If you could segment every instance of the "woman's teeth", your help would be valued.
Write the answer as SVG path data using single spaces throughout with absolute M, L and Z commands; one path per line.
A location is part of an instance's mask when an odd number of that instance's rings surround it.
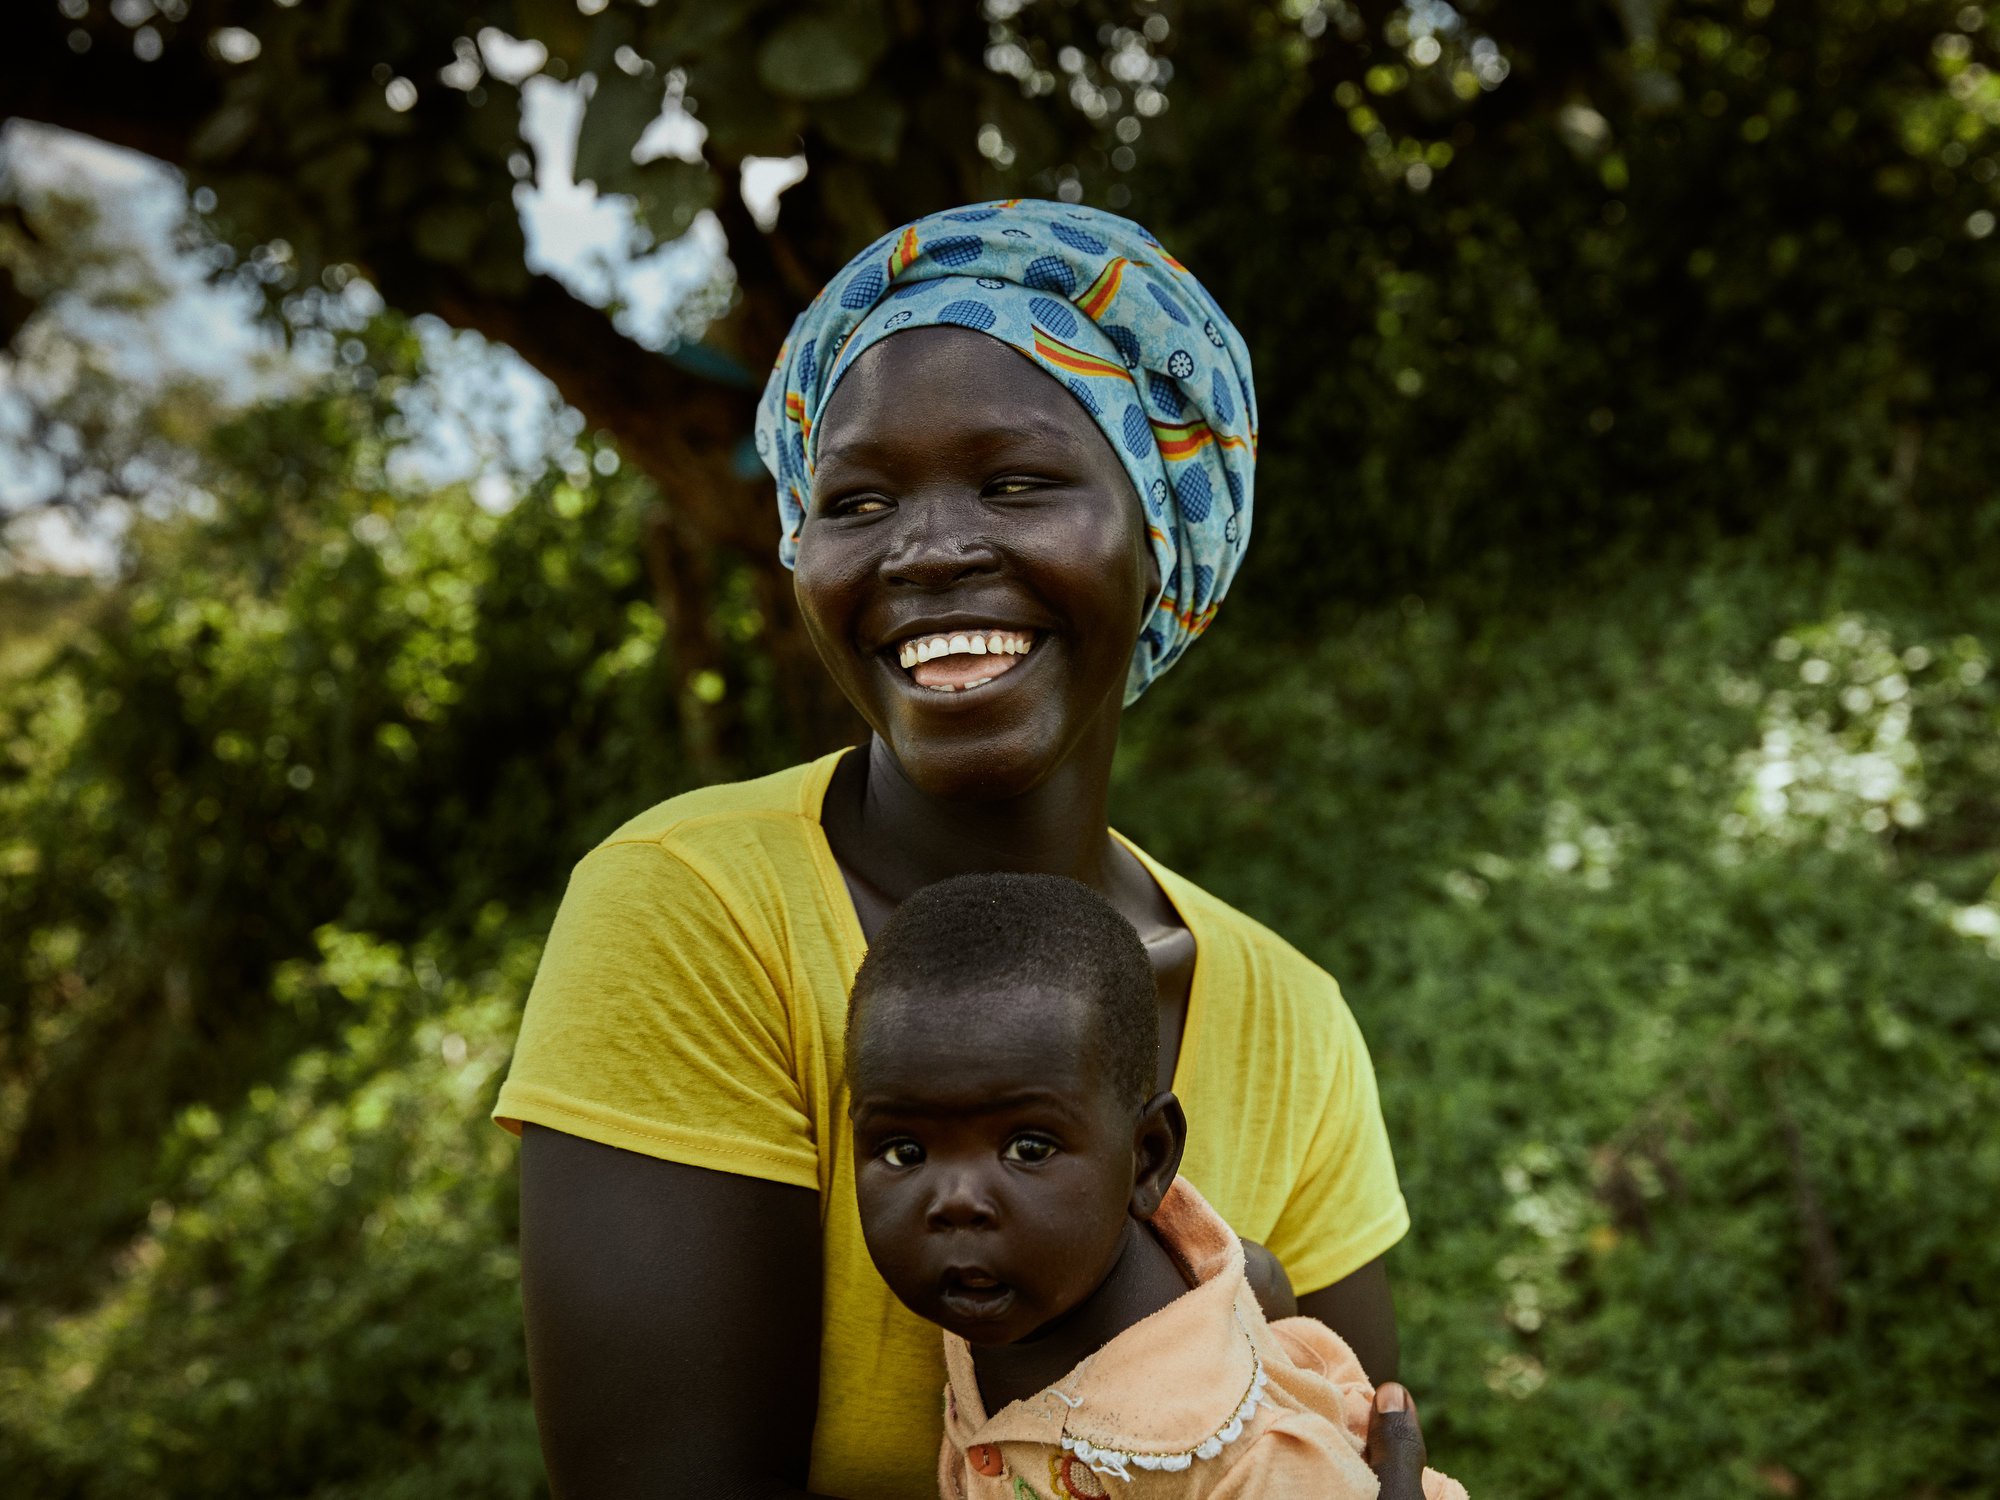
M 917 685 L 937 692 L 961 692 L 980 686 L 1013 669 L 1035 647 L 1036 635 L 1029 631 L 984 630 L 909 639 L 898 647 L 898 660 Z
M 924 662 L 952 655 L 1026 655 L 1033 646 L 1033 635 L 1026 632 L 990 631 L 936 636 L 905 641 L 899 649 L 899 663 L 905 670 Z

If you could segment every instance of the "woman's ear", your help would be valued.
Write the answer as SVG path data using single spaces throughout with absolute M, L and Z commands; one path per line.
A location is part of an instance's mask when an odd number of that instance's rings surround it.
M 1187 1129 L 1183 1108 L 1174 1093 L 1164 1090 L 1146 1103 L 1135 1122 L 1134 1147 L 1135 1178 L 1129 1203 L 1131 1216 L 1144 1221 L 1150 1220 L 1157 1211 L 1177 1173 L 1185 1145 Z

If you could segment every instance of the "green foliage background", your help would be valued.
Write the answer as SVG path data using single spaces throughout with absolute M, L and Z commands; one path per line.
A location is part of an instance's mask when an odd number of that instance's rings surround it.
M 1563 109 L 1466 132 L 1450 93 L 1385 52 L 1332 87 L 1305 83 L 1310 40 L 1348 25 L 1349 7 L 1230 8 L 1184 28 L 1228 65 L 1191 66 L 1135 165 L 1082 161 L 1083 191 L 1121 190 L 1237 315 L 1255 346 L 1265 416 L 1258 547 L 1214 634 L 1131 715 L 1116 788 L 1119 825 L 1176 867 L 1268 921 L 1340 977 L 1371 1041 L 1416 1227 L 1395 1263 L 1408 1360 L 1435 1457 L 1480 1494 L 1876 1497 L 1991 1493 L 2000 1467 L 2000 1348 L 1989 1306 L 2000 1267 L 2000 441 L 1989 371 L 1996 314 L 1993 28 L 1975 6 L 1634 6 L 1620 89 L 1584 94 L 1551 44 L 1510 57 L 1575 89 Z M 358 367 L 189 442 L 212 512 L 139 522 L 126 575 L 97 590 L 6 580 L 0 776 L 0 1461 L 9 1495 L 534 1495 L 542 1492 L 518 1333 L 511 1144 L 484 1120 L 569 863 L 636 806 L 799 757 L 752 593 L 723 567 L 699 674 L 679 659 L 639 560 L 658 492 L 593 438 L 497 516 L 455 486 L 418 494 L 389 480 L 398 395 L 426 377 L 412 330 L 383 314 Z M 704 736 L 719 697 L 740 729 L 726 749 Z

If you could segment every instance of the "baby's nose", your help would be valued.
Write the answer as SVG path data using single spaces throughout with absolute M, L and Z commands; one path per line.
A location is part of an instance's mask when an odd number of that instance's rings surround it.
M 945 1169 L 934 1175 L 935 1188 L 927 1211 L 927 1226 L 934 1231 L 993 1227 L 997 1222 L 997 1210 L 993 1195 L 988 1191 L 982 1174 L 968 1168 Z

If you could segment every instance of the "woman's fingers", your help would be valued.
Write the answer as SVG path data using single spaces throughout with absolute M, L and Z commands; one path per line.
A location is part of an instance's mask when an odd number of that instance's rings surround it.
M 1377 1389 L 1371 1408 L 1365 1459 L 1377 1475 L 1380 1487 L 1378 1500 L 1423 1500 L 1422 1477 L 1426 1460 L 1426 1449 L 1416 1409 L 1405 1387 L 1391 1381 Z

